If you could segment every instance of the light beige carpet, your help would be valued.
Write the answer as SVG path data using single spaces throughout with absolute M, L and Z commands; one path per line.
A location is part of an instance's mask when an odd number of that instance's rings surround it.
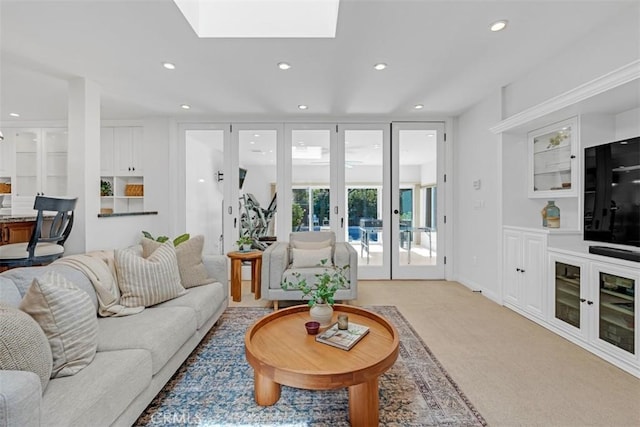
M 455 282 L 431 281 L 359 281 L 359 300 L 351 302 L 356 305 L 395 305 L 418 333 L 490 426 L 640 426 L 640 380 L 508 309 L 503 307 Z M 244 282 L 242 301 L 231 306 L 268 306 L 267 301 L 254 299 L 249 282 Z

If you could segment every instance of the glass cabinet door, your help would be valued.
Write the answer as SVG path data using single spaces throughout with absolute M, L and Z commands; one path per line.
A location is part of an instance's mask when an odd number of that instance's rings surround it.
M 530 198 L 547 197 L 563 197 L 578 196 L 578 179 L 576 157 L 578 142 L 578 130 L 576 118 L 557 123 L 532 132 L 528 133 L 529 147 L 529 185 L 528 194 Z
M 581 267 L 557 261 L 555 263 L 555 318 L 560 320 L 579 329 L 581 326 Z
M 635 353 L 635 289 L 636 281 L 633 279 L 603 272 L 599 272 L 599 338 L 634 355 Z

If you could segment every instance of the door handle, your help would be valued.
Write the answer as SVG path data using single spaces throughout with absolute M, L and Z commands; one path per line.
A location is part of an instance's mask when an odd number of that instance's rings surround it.
M 341 218 L 341 228 L 344 228 L 344 218 Z
M 234 228 L 237 228 L 237 218 L 234 218 Z

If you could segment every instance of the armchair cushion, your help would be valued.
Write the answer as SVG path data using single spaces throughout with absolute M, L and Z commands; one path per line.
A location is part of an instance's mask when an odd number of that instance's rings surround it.
M 328 246 L 320 249 L 302 249 L 292 248 L 292 259 L 291 268 L 306 268 L 322 266 L 322 261 L 325 261 L 325 266 L 333 266 L 332 257 L 332 248 Z

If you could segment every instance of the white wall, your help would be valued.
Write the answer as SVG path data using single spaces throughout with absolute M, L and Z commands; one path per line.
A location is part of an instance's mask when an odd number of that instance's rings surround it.
M 454 279 L 473 289 L 481 289 L 486 296 L 496 300 L 500 294 L 497 272 L 499 258 L 497 237 L 499 232 L 498 218 L 500 189 L 497 172 L 500 168 L 499 151 L 500 138 L 489 131 L 489 125 L 500 121 L 500 95 L 497 90 L 494 95 L 487 98 L 460 116 L 456 121 L 456 136 L 453 149 L 454 166 L 454 204 L 455 220 L 453 228 L 454 256 Z M 472 183 L 477 180 L 481 181 L 480 189 L 475 189 Z
M 640 108 L 636 108 L 619 114 L 615 116 L 615 140 L 640 136 Z
M 629 2 L 629 10 L 609 20 L 610 24 L 584 36 L 573 46 L 541 63 L 527 74 L 506 86 L 503 102 L 503 119 L 527 108 L 540 103 L 630 63 L 638 59 L 640 50 L 640 2 Z M 566 19 L 580 19 L 575 17 Z

